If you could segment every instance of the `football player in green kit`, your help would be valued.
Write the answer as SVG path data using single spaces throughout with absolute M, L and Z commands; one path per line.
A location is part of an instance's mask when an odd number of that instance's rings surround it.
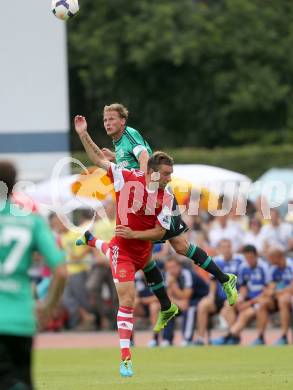
M 128 117 L 128 109 L 121 104 L 115 103 L 104 107 L 104 126 L 107 134 L 112 138 L 115 149 L 115 154 L 106 148 L 102 149 L 104 154 L 107 159 L 114 161 L 122 168 L 131 169 L 139 169 L 146 172 L 147 162 L 149 157 L 152 153 L 151 148 L 138 131 L 126 125 Z M 189 242 L 182 233 L 187 232 L 187 226 L 179 214 L 172 217 L 172 227 L 163 238 L 164 241 L 168 240 L 176 252 L 191 259 L 194 263 L 212 274 L 222 285 L 230 305 L 236 304 L 238 295 L 236 287 L 237 276 L 223 273 L 217 266 L 212 259 L 205 251 Z M 151 260 L 145 268 L 144 271 L 148 286 L 158 299 L 161 305 L 161 310 L 154 331 L 158 332 L 165 327 L 168 321 L 178 313 L 178 309 L 175 305 L 171 303 L 166 291 L 163 279 L 160 271 L 155 262 Z M 92 140 L 87 131 L 87 123 L 85 117 L 79 116 L 78 122 L 79 126 L 76 130 L 86 151 L 89 158 L 95 164 L 96 154 L 95 156 L 96 145 Z M 176 200 L 173 205 L 173 212 L 177 207 Z
M 0 390 L 33 390 L 33 383 L 31 375 L 31 361 L 33 336 L 36 331 L 35 307 L 30 279 L 28 271 L 32 264 L 33 253 L 37 251 L 44 257 L 44 261 L 52 270 L 53 274 L 49 290 L 45 299 L 37 308 L 38 318 L 40 322 L 46 321 L 62 295 L 67 275 L 64 252 L 60 251 L 56 244 L 50 229 L 41 216 L 35 213 L 22 213 L 10 199 L 16 177 L 16 169 L 10 161 L 0 161 Z

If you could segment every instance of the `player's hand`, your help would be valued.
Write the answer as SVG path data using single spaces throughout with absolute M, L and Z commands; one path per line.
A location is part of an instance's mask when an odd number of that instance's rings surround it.
M 74 123 L 75 129 L 77 133 L 79 136 L 84 135 L 87 131 L 87 122 L 84 116 L 78 115 L 74 117 Z
M 45 302 L 39 301 L 38 301 L 36 305 L 36 309 L 37 325 L 39 330 L 43 330 L 47 324 L 48 321 L 50 317 L 51 311 L 48 306 L 43 303 Z
M 134 237 L 134 231 L 129 228 L 129 227 L 121 225 L 117 225 L 115 229 L 115 234 L 117 237 L 121 237 L 127 239 L 133 239 Z
M 102 148 L 102 151 L 104 155 L 107 160 L 115 162 L 114 161 L 116 160 L 116 156 L 115 153 L 110 150 L 111 149 L 106 148 Z

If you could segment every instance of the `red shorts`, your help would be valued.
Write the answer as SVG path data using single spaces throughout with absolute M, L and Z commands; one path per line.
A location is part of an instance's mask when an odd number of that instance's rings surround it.
M 144 268 L 148 262 L 150 258 L 151 254 L 147 259 L 134 258 L 134 256 L 129 253 L 124 249 L 117 245 L 118 244 L 113 243 L 110 247 L 110 261 L 112 274 L 114 283 L 118 283 L 125 282 L 134 281 L 135 277 L 135 273 L 139 270 Z

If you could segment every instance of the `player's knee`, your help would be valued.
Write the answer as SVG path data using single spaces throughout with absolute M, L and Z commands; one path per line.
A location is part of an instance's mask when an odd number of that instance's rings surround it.
M 278 306 L 279 310 L 288 310 L 286 309 L 290 310 L 290 302 L 284 301 L 286 300 L 282 300 L 278 302 Z
M 258 315 L 262 315 L 266 313 L 269 309 L 267 304 L 263 303 L 261 304 L 260 304 L 256 311 L 257 316 Z
M 255 313 L 256 312 L 252 312 L 251 310 L 247 310 L 243 312 L 242 311 L 242 315 L 241 313 L 239 317 L 240 318 L 244 321 L 246 322 L 247 321 L 253 317 Z
M 203 298 L 199 303 L 197 309 L 198 312 L 207 312 L 212 303 L 210 298 L 206 297 L 207 298 Z
M 184 255 L 187 253 L 189 247 L 189 243 L 184 237 L 180 236 L 179 237 L 175 237 L 170 240 L 170 242 L 175 251 L 179 254 Z
M 279 297 L 278 302 L 279 307 L 280 305 L 284 305 L 286 306 L 291 304 L 290 296 L 286 295 L 283 295 Z
M 119 301 L 119 305 L 121 306 L 134 307 L 134 303 L 135 299 L 134 295 L 130 293 L 128 295 L 126 291 L 126 293 L 119 293 L 118 295 Z
M 120 306 L 134 307 L 135 297 L 135 292 L 134 283 L 119 283 L 116 287 Z
M 124 306 L 132 308 L 134 307 L 134 298 L 130 297 L 119 297 L 119 304 L 120 306 Z

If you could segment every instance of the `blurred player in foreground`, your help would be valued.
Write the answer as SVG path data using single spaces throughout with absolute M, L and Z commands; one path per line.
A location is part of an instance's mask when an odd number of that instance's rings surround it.
M 47 297 L 37 308 L 37 316 L 40 326 L 44 324 L 57 304 L 62 294 L 67 276 L 64 255 L 57 247 L 49 227 L 39 215 L 32 213 L 23 213 L 10 199 L 16 179 L 16 170 L 12 163 L 0 160 L 0 296 L 0 390 L 28 390 L 33 389 L 31 373 L 32 342 L 36 329 L 35 307 L 28 270 L 32 264 L 33 252 L 37 251 L 44 257 L 46 264 L 53 270 L 53 276 Z

